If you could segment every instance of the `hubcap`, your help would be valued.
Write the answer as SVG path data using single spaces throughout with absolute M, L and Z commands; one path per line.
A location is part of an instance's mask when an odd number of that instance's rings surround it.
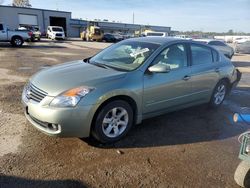
M 126 130 L 128 123 L 128 121 L 129 119 L 127 110 L 121 107 L 116 107 L 109 111 L 105 116 L 102 123 L 102 128 L 103 132 L 107 137 L 114 138 L 119 136 Z
M 215 100 L 214 101 L 216 105 L 218 105 L 222 103 L 225 97 L 226 93 L 226 89 L 225 85 L 220 85 L 217 89 L 216 94 L 215 92 L 214 98 Z
M 22 43 L 20 39 L 15 39 L 15 44 L 17 45 L 21 45 L 21 43 Z

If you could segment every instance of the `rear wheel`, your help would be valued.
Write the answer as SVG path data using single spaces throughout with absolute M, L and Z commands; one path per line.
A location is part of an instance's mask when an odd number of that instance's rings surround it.
M 243 161 L 241 161 L 236 170 L 234 175 L 234 179 L 237 184 L 242 187 L 250 187 L 250 166 L 249 162 Z
M 102 108 L 97 115 L 97 116 L 93 125 L 93 129 L 92 134 L 96 140 L 97 139 L 100 142 L 105 143 L 109 143 L 117 141 L 127 134 L 133 123 L 133 111 L 130 105 L 126 102 L 121 100 L 116 100 L 118 101 L 113 101 L 109 103 Z
M 215 107 L 215 108 L 220 106 L 223 102 L 225 99 L 226 95 L 228 91 L 228 85 L 226 81 L 222 80 L 216 85 L 216 87 L 214 89 L 212 96 L 210 100 L 210 105 L 211 107 Z
M 13 37 L 11 41 L 12 46 L 17 47 L 21 47 L 23 44 L 23 39 L 21 37 L 15 36 L 17 37 Z

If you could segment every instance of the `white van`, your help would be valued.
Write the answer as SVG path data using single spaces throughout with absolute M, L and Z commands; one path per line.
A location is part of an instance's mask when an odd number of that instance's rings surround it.
M 55 26 L 48 26 L 47 31 L 47 37 L 50 39 L 54 39 L 52 40 L 59 39 L 63 39 L 64 41 L 65 37 L 65 33 L 63 27 Z

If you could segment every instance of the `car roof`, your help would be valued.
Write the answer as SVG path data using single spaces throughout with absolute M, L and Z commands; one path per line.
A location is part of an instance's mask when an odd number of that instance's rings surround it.
M 130 41 L 143 42 L 154 43 L 162 45 L 172 42 L 177 42 L 181 41 L 179 42 L 188 41 L 184 39 L 179 39 L 171 37 L 138 37 L 140 38 L 136 38 L 126 39 Z

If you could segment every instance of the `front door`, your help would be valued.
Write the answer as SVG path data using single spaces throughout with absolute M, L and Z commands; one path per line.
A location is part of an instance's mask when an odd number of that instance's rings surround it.
M 0 41 L 6 41 L 7 39 L 7 32 L 4 30 L 3 25 L 4 24 L 0 24 Z
M 167 73 L 158 73 L 146 72 L 144 76 L 144 84 L 143 107 L 143 112 L 146 116 L 146 114 L 154 113 L 158 111 L 167 110 L 167 108 L 184 104 L 189 102 L 192 89 L 191 83 L 190 81 L 191 69 L 188 65 L 187 50 L 186 45 L 182 44 L 175 44 L 168 47 L 164 50 L 158 55 L 150 66 L 161 63 L 169 66 L 171 70 Z

